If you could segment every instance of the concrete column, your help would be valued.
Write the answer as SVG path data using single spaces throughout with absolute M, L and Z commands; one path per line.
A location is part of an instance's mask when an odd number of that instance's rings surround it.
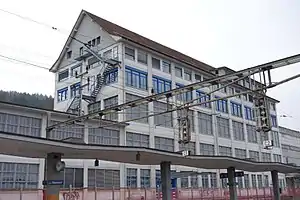
M 47 155 L 46 162 L 46 179 L 45 179 L 48 183 L 48 185 L 46 187 L 46 200 L 59 200 L 59 196 L 60 186 L 61 185 L 49 184 L 49 181 L 58 181 L 63 180 L 63 173 L 60 172 L 56 170 L 56 163 L 59 161 L 61 161 L 61 154 L 57 153 L 51 153 Z
M 272 182 L 273 186 L 273 190 L 274 200 L 280 200 L 280 194 L 279 187 L 278 172 L 276 171 L 271 171 Z
M 230 196 L 230 200 L 237 200 L 237 194 L 236 187 L 235 178 L 234 173 L 235 175 L 235 168 L 233 167 L 231 167 L 227 169 L 228 176 L 229 192 Z
M 170 169 L 171 163 L 169 162 L 163 162 L 160 164 L 161 170 L 161 178 L 162 196 L 162 200 L 171 200 L 171 167 Z

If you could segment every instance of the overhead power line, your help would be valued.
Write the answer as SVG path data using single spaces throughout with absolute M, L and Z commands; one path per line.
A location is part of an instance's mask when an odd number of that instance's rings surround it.
M 14 58 L 3 55 L 0 54 L 0 57 L 13 61 L 28 65 L 43 69 L 49 70 L 49 68 L 39 65 L 26 61 L 21 60 Z

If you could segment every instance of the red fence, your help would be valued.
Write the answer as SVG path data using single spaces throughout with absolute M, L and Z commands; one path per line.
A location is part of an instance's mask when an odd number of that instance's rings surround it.
M 65 190 L 61 190 L 60 195 L 60 200 L 161 200 L 161 194 L 154 189 L 108 189 L 104 190 L 100 189 L 95 189 L 77 188 L 79 189 Z M 229 193 L 228 189 L 200 189 L 179 189 L 175 190 L 172 194 L 172 199 L 175 200 L 229 200 Z M 43 190 L 0 190 L 0 200 L 43 200 Z M 255 189 L 238 189 L 237 192 L 239 200 L 271 200 L 273 196 L 272 188 Z M 293 189 L 295 190 L 287 189 L 283 190 L 281 194 L 281 199 L 292 199 L 292 197 L 296 197 L 300 198 L 300 188 Z

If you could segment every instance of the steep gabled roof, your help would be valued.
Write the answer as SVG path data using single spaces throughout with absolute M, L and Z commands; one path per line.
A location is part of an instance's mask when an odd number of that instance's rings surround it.
M 147 38 L 131 31 L 113 23 L 106 20 L 84 10 L 82 10 L 70 34 L 70 36 L 74 35 L 75 30 L 80 23 L 82 14 L 86 14 L 104 30 L 110 34 L 116 36 L 118 36 L 124 39 L 145 47 L 166 56 L 174 59 L 198 69 L 203 70 L 209 72 L 215 69 L 211 66 L 188 56 L 168 47 L 165 46 Z M 69 37 L 59 57 L 50 70 L 51 71 L 55 71 L 55 67 L 59 62 L 65 52 L 63 51 L 72 39 Z

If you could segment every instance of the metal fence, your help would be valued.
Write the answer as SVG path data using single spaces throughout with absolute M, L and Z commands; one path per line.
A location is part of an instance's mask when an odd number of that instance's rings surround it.
M 128 188 L 120 189 L 102 189 L 74 188 L 76 189 L 62 190 L 60 192 L 60 200 L 161 200 L 161 193 L 155 189 L 132 189 Z M 176 189 L 172 191 L 172 199 L 175 200 L 229 200 L 229 193 L 228 189 L 209 189 L 195 188 L 193 189 Z M 43 200 L 44 195 L 44 191 L 42 190 L 0 190 L 0 200 Z M 238 200 L 272 200 L 273 198 L 272 188 L 265 188 L 259 189 L 253 188 L 255 189 L 237 189 Z M 281 199 L 300 199 L 300 188 L 292 189 L 287 188 L 281 191 Z

